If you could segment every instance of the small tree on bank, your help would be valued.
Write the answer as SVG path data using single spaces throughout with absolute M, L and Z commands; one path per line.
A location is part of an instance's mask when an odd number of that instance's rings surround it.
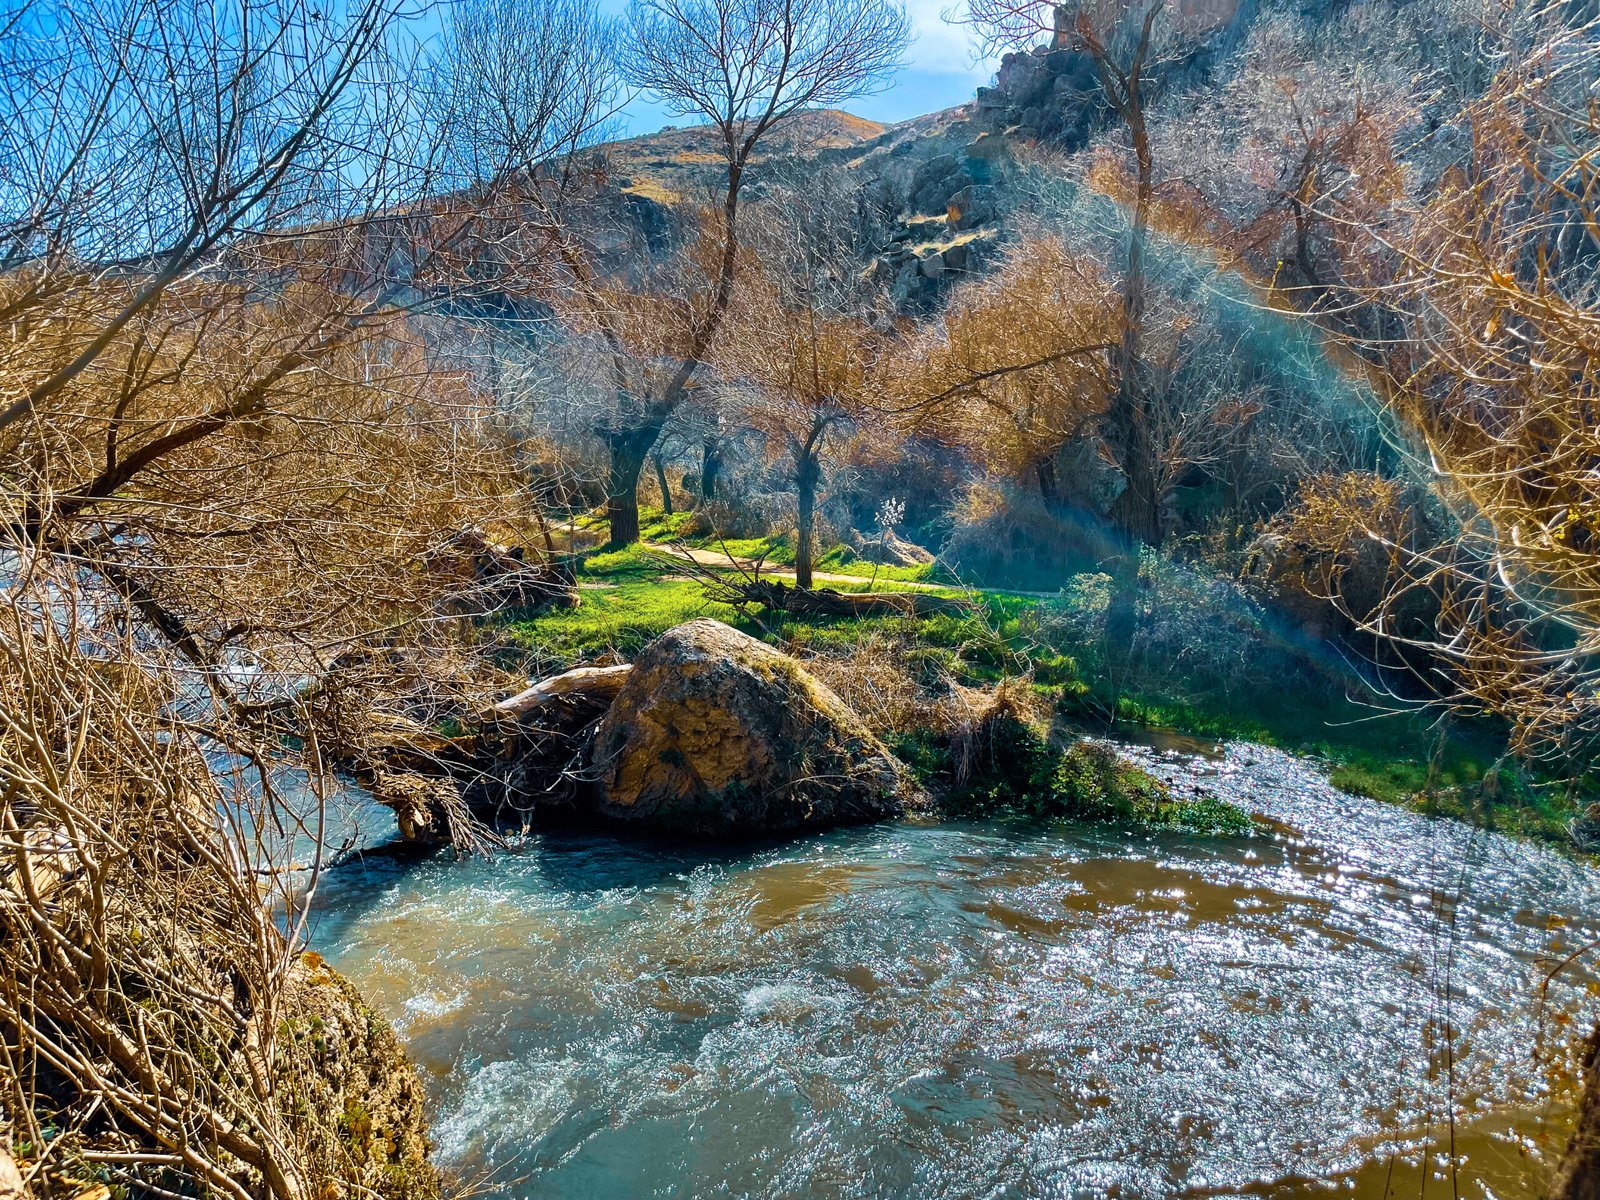
M 883 85 L 908 40 L 908 25 L 902 8 L 892 0 L 635 0 L 628 17 L 624 61 L 627 78 L 659 98 L 673 114 L 703 119 L 715 130 L 723 160 L 716 206 L 702 217 L 703 243 L 690 262 L 692 272 L 680 302 L 656 306 L 652 318 L 669 326 L 670 334 L 653 338 L 662 355 L 642 374 L 630 359 L 630 344 L 615 307 L 596 291 L 595 319 L 612 362 L 613 399 L 596 428 L 606 443 L 609 461 L 607 506 L 613 543 L 636 542 L 639 530 L 637 489 L 640 473 L 667 420 L 687 400 L 729 312 L 740 260 L 740 212 L 750 169 L 765 138 L 803 110 L 839 104 Z
M 797 515 L 795 557 L 796 584 L 801 587 L 813 586 L 815 510 L 829 450 L 874 411 L 877 391 L 872 378 L 875 362 L 887 341 L 856 316 L 820 313 L 815 307 L 791 307 L 768 281 L 751 281 L 735 307 L 737 334 L 726 338 L 719 364 L 747 382 L 737 410 L 742 421 L 763 435 L 774 456 L 787 458 L 796 492 Z

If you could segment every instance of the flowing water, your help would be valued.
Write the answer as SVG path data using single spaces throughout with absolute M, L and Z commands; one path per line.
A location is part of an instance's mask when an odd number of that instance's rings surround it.
M 1257 747 L 1235 746 L 1216 759 L 1172 748 L 1140 751 L 1180 788 L 1199 783 L 1262 814 L 1270 834 L 1229 842 L 1062 824 L 894 824 L 843 830 L 771 847 L 720 848 L 567 834 L 537 836 L 491 863 L 368 861 L 325 880 L 315 942 L 398 1026 L 432 1090 L 440 1160 L 505 1197 L 1048 1197 L 1283 1196 L 1532 1197 L 1547 1178 L 1571 1117 L 1573 1049 L 1597 983 L 1581 962 L 1540 988 L 1551 965 L 1600 933 L 1600 872 L 1553 851 L 1337 793 L 1306 763 Z

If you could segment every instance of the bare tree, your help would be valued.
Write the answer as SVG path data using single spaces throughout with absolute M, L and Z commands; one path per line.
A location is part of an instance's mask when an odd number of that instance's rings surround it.
M 125 1186 L 297 1200 L 337 1185 L 402 1195 L 428 1190 L 378 1147 L 340 1147 L 336 1124 L 345 1099 L 318 1091 L 317 1064 L 288 1033 L 307 899 L 327 848 L 318 803 L 301 812 L 285 793 L 293 769 L 326 799 L 335 762 L 380 778 L 378 724 L 418 733 L 499 687 L 489 669 L 456 651 L 469 636 L 458 615 L 506 600 L 482 569 L 485 529 L 519 540 L 531 519 L 500 417 L 468 376 L 444 370 L 408 315 L 453 268 L 472 206 L 426 192 L 442 171 L 433 129 L 401 84 L 419 60 L 399 24 L 407 9 L 375 2 L 335 13 L 293 2 L 224 6 L 131 2 L 25 8 L 5 27 L 0 228 L 0 724 L 0 1105 L 16 1127 L 53 1113 L 73 1136 L 39 1168 L 52 1178 L 70 1152 L 99 1153 Z M 298 829 L 305 840 L 292 849 L 275 830 Z
M 1425 681 L 1453 704 L 1501 713 L 1513 723 L 1517 751 L 1544 757 L 1574 780 L 1600 750 L 1600 712 L 1595 701 L 1600 662 L 1600 534 L 1594 515 L 1594 467 L 1600 453 L 1595 415 L 1600 325 L 1593 271 L 1600 258 L 1596 204 L 1593 24 L 1554 30 L 1529 53 L 1508 46 L 1502 78 L 1470 111 L 1473 154 L 1408 214 L 1404 238 L 1376 238 L 1371 251 L 1399 268 L 1369 294 L 1403 324 L 1406 339 L 1366 348 L 1385 366 L 1381 382 L 1415 438 L 1416 469 L 1455 517 L 1449 541 L 1430 547 L 1391 545 L 1398 567 L 1389 602 L 1362 622 L 1380 636 L 1406 639 L 1442 669 Z M 1441 605 L 1437 636 L 1416 636 L 1395 618 L 1418 588 L 1435 593 Z
M 1058 238 L 1030 237 L 1019 243 L 994 275 L 958 288 L 941 318 L 923 327 L 893 371 L 891 386 L 902 421 L 913 431 L 961 448 L 993 474 L 1033 482 L 1048 505 L 1059 505 L 1073 495 L 1073 483 L 1059 478 L 1059 458 L 1069 444 L 1088 437 L 1106 409 L 1110 356 L 1118 347 L 1118 295 L 1094 262 L 1074 253 Z
M 621 32 L 618 23 L 597 15 L 591 6 L 568 0 L 538 0 L 530 4 L 499 0 L 495 3 L 450 8 L 442 42 L 435 56 L 435 118 L 445 130 L 444 156 L 457 186 L 474 189 L 491 205 L 502 189 L 548 217 L 563 194 L 547 185 L 577 165 L 572 156 L 608 131 L 620 89 L 613 55 Z
M 797 501 L 797 533 L 794 562 L 797 586 L 808 589 L 813 583 L 815 511 L 830 442 L 852 433 L 857 423 L 871 414 L 877 392 L 872 376 L 876 358 L 883 350 L 885 339 L 859 318 L 784 304 L 776 288 L 751 280 L 737 302 L 737 334 L 726 339 L 718 364 L 745 379 L 748 385 L 738 409 L 739 419 L 762 434 L 773 454 L 787 459 Z
M 884 84 L 908 38 L 905 14 L 893 0 L 635 0 L 628 17 L 625 66 L 629 79 L 661 99 L 671 113 L 702 118 L 717 132 L 723 160 L 717 207 L 703 216 L 703 239 L 686 265 L 691 273 L 676 302 L 645 306 L 649 322 L 661 326 L 646 341 L 652 361 L 640 370 L 636 321 L 642 305 L 592 287 L 593 318 L 611 361 L 613 402 L 599 427 L 609 452 L 608 509 L 612 541 L 622 545 L 638 538 L 637 486 L 640 472 L 665 423 L 690 394 L 727 316 L 740 260 L 739 214 L 748 174 L 764 138 L 805 109 L 838 104 Z
M 7 180 L 0 192 L 0 265 L 11 282 L 2 314 L 16 320 L 95 279 L 117 294 L 71 348 L 11 389 L 0 412 L 0 431 L 19 423 L 65 389 L 155 309 L 174 284 L 213 263 L 241 238 L 315 223 L 325 228 L 407 194 L 427 156 L 411 143 L 411 111 L 391 81 L 408 67 L 393 36 L 406 0 L 366 0 L 343 12 L 324 14 L 315 0 L 267 0 L 236 11 L 189 3 L 157 4 L 129 0 L 102 5 L 40 4 L 15 9 L 3 34 L 8 70 L 0 87 L 0 127 Z

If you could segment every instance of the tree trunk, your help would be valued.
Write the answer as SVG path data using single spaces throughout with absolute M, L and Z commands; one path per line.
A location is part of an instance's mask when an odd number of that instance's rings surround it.
M 1143 73 L 1149 61 L 1152 28 L 1160 4 L 1147 9 L 1139 43 L 1126 70 L 1118 66 L 1098 40 L 1083 34 L 1105 96 L 1126 125 L 1136 162 L 1136 189 L 1122 287 L 1122 327 L 1118 347 L 1112 358 L 1112 387 L 1105 427 L 1106 439 L 1126 479 L 1126 487 L 1113 506 L 1112 517 L 1118 528 L 1134 542 L 1135 562 L 1137 541 L 1155 542 L 1159 538 L 1158 466 L 1154 441 L 1150 427 L 1152 398 L 1142 355 L 1141 337 L 1147 302 L 1146 253 L 1153 193 L 1153 158 L 1146 120 Z
M 1054 508 L 1061 503 L 1061 495 L 1058 472 L 1054 452 L 1036 463 L 1035 472 L 1041 496 L 1047 507 Z
M 607 434 L 609 457 L 607 484 L 607 510 L 611 546 L 620 547 L 638 542 L 640 536 L 638 485 L 644 464 L 660 432 L 662 420 L 649 420 L 642 424 Z
M 1147 425 L 1148 415 L 1141 400 L 1129 399 L 1113 412 L 1110 432 L 1118 450 L 1119 463 L 1127 485 L 1114 503 L 1112 513 L 1118 528 L 1135 543 L 1159 544 L 1161 538 L 1160 519 L 1160 502 L 1157 467 Z
M 608 473 L 607 506 L 610 545 L 619 547 L 636 543 L 640 536 L 640 528 L 637 493 L 639 476 L 642 468 L 642 460 L 613 452 Z
M 1147 290 L 1145 259 L 1151 197 L 1153 193 L 1151 156 L 1141 107 L 1128 122 L 1138 162 L 1137 193 L 1123 283 L 1123 329 L 1115 365 L 1116 387 L 1111 408 L 1109 430 L 1127 485 L 1113 507 L 1113 515 L 1120 529 L 1132 539 L 1153 544 L 1159 540 L 1157 467 L 1150 429 L 1149 390 L 1141 354 L 1141 337 Z
M 704 439 L 702 445 L 702 461 L 700 477 L 700 497 L 703 503 L 717 499 L 717 485 L 722 469 L 722 450 L 720 437 L 712 436 Z
M 803 454 L 796 465 L 796 478 L 798 498 L 797 539 L 795 559 L 796 587 L 810 589 L 813 585 L 813 539 L 816 492 L 821 472 L 815 454 Z
M 651 458 L 655 471 L 662 500 L 662 510 L 667 515 L 672 515 L 674 510 L 668 478 L 663 463 L 659 454 L 652 454 Z

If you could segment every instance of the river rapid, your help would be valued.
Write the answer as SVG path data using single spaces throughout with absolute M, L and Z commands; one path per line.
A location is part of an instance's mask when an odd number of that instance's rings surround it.
M 1540 988 L 1554 962 L 1600 934 L 1600 872 L 1559 852 L 1336 792 L 1313 765 L 1269 749 L 1235 744 L 1219 756 L 1171 745 L 1132 750 L 1179 788 L 1203 786 L 1260 814 L 1267 833 L 1223 841 L 1058 823 L 901 823 L 843 830 L 772 846 L 730 848 L 571 834 L 538 834 L 491 862 L 369 860 L 331 873 L 322 885 L 313 942 L 398 1027 L 432 1092 L 439 1161 L 499 1197 L 909 1198 L 1282 1196 L 1533 1198 L 1550 1175 L 1571 1118 L 1575 1043 L 1597 1014 L 1597 982 L 1581 960 Z

